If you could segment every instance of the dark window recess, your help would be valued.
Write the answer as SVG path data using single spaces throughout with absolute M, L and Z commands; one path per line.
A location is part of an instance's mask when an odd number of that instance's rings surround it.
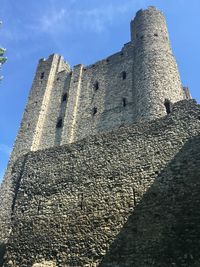
M 40 212 L 42 209 L 41 204 L 41 200 L 39 200 L 37 210 L 37 214 L 40 214 Z
M 122 79 L 125 80 L 127 76 L 126 72 L 124 70 L 122 73 Z
M 44 72 L 42 72 L 40 76 L 40 79 L 43 79 L 44 77 Z
M 84 197 L 82 192 L 80 199 L 80 207 L 82 211 L 83 209 L 83 201 Z
M 98 90 L 99 88 L 99 84 L 97 80 L 94 85 L 95 90 Z
M 140 38 L 142 40 L 144 38 L 143 34 Z
M 94 116 L 97 112 L 97 108 L 95 106 L 93 109 L 93 114 Z
M 126 107 L 127 103 L 127 102 L 126 98 L 121 99 L 123 100 L 123 107 Z
M 133 189 L 133 196 L 134 206 L 138 205 L 137 204 L 136 195 L 136 191 L 134 187 Z
M 65 102 L 63 101 L 67 101 L 67 93 L 65 93 L 62 97 L 62 101 Z
M 168 114 L 170 114 L 172 110 L 172 106 L 171 102 L 167 99 L 166 98 L 164 104 L 165 106 L 167 115 Z
M 59 118 L 56 125 L 56 128 L 61 128 L 62 126 L 62 120 L 63 119 Z
M 156 33 L 153 35 L 156 37 L 158 37 L 158 34 Z

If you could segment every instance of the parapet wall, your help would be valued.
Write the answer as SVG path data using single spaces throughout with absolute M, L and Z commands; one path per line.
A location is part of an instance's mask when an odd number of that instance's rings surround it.
M 174 107 L 171 114 L 160 119 L 146 123 L 135 124 L 129 127 L 123 127 L 110 133 L 89 137 L 77 143 L 29 153 L 17 161 L 12 175 L 15 181 L 15 195 L 13 207 L 12 228 L 11 236 L 7 247 L 5 267 L 66 266 L 102 266 L 117 267 L 134 266 L 139 267 L 200 266 L 199 242 L 200 198 L 199 194 L 200 184 L 200 119 L 200 106 L 191 100 L 178 102 Z

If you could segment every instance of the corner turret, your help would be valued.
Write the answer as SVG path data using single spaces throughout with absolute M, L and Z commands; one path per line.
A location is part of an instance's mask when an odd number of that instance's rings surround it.
M 169 111 L 166 106 L 167 102 L 171 104 L 180 100 L 185 99 L 185 94 L 182 88 L 177 65 L 171 49 L 165 18 L 162 12 L 151 6 L 147 9 L 138 11 L 135 18 L 131 23 L 131 40 L 134 47 L 133 51 L 134 63 L 133 79 L 134 83 L 135 109 L 135 121 L 154 119 L 165 115 Z

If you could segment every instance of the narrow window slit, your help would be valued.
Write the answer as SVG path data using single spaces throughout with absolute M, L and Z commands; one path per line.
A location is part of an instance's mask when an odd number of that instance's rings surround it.
M 44 77 L 44 72 L 42 72 L 40 76 L 40 79 L 43 79 Z
M 124 70 L 122 73 L 122 79 L 125 80 L 127 75 L 127 74 Z
M 63 94 L 62 99 L 63 103 L 65 101 L 67 101 L 67 93 L 65 93 L 66 94 Z
M 127 102 L 126 98 L 124 98 L 122 99 L 123 103 L 123 107 L 126 107 L 127 103 Z
M 167 99 L 166 98 L 164 104 L 165 106 L 167 115 L 168 114 L 170 114 L 172 110 L 172 106 L 171 102 Z
M 94 85 L 95 90 L 97 91 L 99 88 L 99 82 L 97 80 Z
M 95 106 L 93 109 L 93 117 L 97 112 L 97 108 Z
M 56 125 L 56 128 L 61 128 L 62 126 L 62 118 L 59 118 Z
M 79 205 L 82 211 L 83 209 L 83 208 L 84 194 L 82 193 L 78 196 L 79 198 L 80 204 Z
M 37 210 L 37 214 L 40 214 L 40 212 L 42 209 L 41 204 L 41 200 L 39 200 Z
M 136 192 L 135 188 L 131 188 L 133 189 L 133 196 L 134 208 L 137 204 L 136 196 Z

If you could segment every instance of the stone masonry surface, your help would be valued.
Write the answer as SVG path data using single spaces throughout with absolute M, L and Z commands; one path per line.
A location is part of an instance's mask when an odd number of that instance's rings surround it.
M 28 152 L 51 148 L 60 149 L 56 146 L 61 146 L 71 143 L 78 142 L 87 136 L 96 135 L 100 133 L 108 133 L 112 130 L 116 130 L 124 126 L 130 126 L 134 123 L 141 123 L 165 116 L 170 111 L 172 104 L 178 101 L 191 98 L 188 87 L 182 87 L 176 62 L 171 49 L 165 19 L 162 13 L 153 6 L 147 9 L 138 11 L 135 18 L 131 22 L 131 41 L 124 45 L 121 51 L 87 67 L 81 64 L 71 69 L 68 63 L 61 56 L 54 54 L 47 59 L 40 59 L 21 124 L 13 149 L 0 191 L 0 266 L 5 249 L 5 245 L 11 232 L 10 222 L 14 193 L 12 181 L 13 177 L 12 170 L 17 160 Z M 43 259 L 34 266 L 55 266 L 55 261 Z M 16 166 L 23 168 L 28 164 L 21 161 Z M 98 158 L 98 151 L 94 151 L 94 159 Z
M 59 56 L 53 55 L 47 60 L 40 60 L 30 93 L 28 101 L 23 117 L 20 129 L 17 136 L 14 146 L 4 178 L 3 182 L 0 188 L 0 247 L 5 243 L 10 231 L 9 226 L 12 198 L 11 173 L 12 168 L 14 163 L 19 157 L 32 150 L 36 150 L 40 147 L 39 138 L 42 134 L 38 131 L 41 127 L 45 131 L 45 127 L 43 127 L 44 122 L 44 118 L 46 114 L 45 108 L 48 106 L 49 98 L 52 88 L 52 80 L 55 74 L 56 69 L 60 71 L 67 68 L 67 64 L 63 65 L 63 59 Z M 53 113 L 51 113 L 51 121 L 54 119 L 54 123 L 56 122 L 57 118 L 57 111 L 53 118 Z M 51 135 L 52 132 L 49 128 L 49 140 L 53 134 Z M 41 77 L 42 73 L 45 73 L 42 80 Z M 54 106 L 55 110 L 56 110 L 56 104 Z M 46 89 L 48 86 L 48 90 Z
M 4 267 L 67 266 L 110 266 L 115 267 L 134 266 L 139 267 L 200 266 L 200 230 L 199 226 L 200 214 L 200 106 L 196 104 L 194 100 L 185 100 L 175 104 L 171 114 L 156 120 L 124 127 L 106 134 L 88 137 L 74 144 L 60 146 L 37 152 L 31 152 L 20 158 L 16 163 L 12 174 L 15 186 L 15 195 L 13 204 L 12 225 L 12 231 L 7 247 Z

